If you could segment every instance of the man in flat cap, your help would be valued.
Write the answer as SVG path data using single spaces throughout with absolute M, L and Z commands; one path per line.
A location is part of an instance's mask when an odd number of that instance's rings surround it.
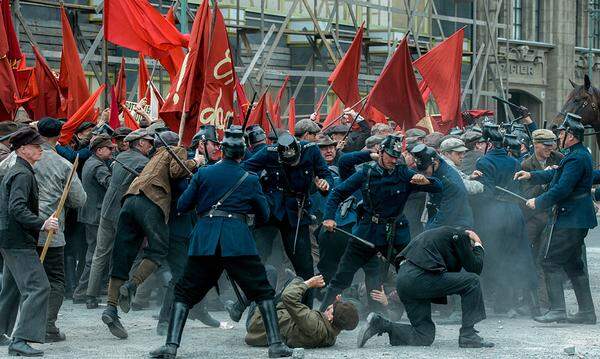
M 128 151 L 129 147 L 129 142 L 125 141 L 126 136 L 130 134 L 132 131 L 130 128 L 126 127 L 118 127 L 114 132 L 112 136 L 116 143 L 117 151 L 113 152 L 115 156 L 122 152 Z
M 413 129 L 408 129 L 405 134 L 407 139 L 407 142 L 420 142 L 422 143 L 427 134 L 424 130 L 417 128 L 411 128 Z
M 107 189 L 101 204 L 97 241 L 92 260 L 86 294 L 86 305 L 88 309 L 94 309 L 98 307 L 98 297 L 102 286 L 107 284 L 102 282 L 104 276 L 108 269 L 116 235 L 117 220 L 121 206 L 121 200 L 131 183 L 144 168 L 149 160 L 149 154 L 154 145 L 153 137 L 148 134 L 146 129 L 138 129 L 128 134 L 123 141 L 128 144 L 129 149 L 118 154 L 112 167 L 112 175 Z
M 524 207 L 523 211 L 526 223 L 528 237 L 531 243 L 536 268 L 539 280 L 539 285 L 537 293 L 542 305 L 548 307 L 548 298 L 541 263 L 538 259 L 543 248 L 542 243 L 545 238 L 544 234 L 544 230 L 549 220 L 549 215 L 547 211 L 536 209 L 531 209 Z M 556 136 L 552 131 L 545 129 L 539 129 L 532 132 L 532 137 L 534 146 L 534 153 L 523 161 L 521 165 L 523 170 L 529 172 L 543 170 L 548 167 L 558 165 L 564 156 L 560 152 L 556 151 Z M 523 182 L 521 187 L 525 198 L 534 198 L 547 191 L 547 186 L 539 184 L 535 185 L 527 182 Z
M 459 169 L 468 149 L 463 141 L 457 138 L 448 138 L 441 143 L 440 148 L 441 156 L 444 161 L 454 169 L 456 170 L 461 177 L 468 193 L 471 195 L 483 192 L 484 188 L 480 182 L 476 180 L 479 177 L 480 173 L 476 171 L 468 175 L 463 172 Z
M 39 202 L 38 185 L 35 178 L 33 166 L 41 159 L 43 139 L 37 131 L 27 127 L 14 133 L 10 139 L 11 149 L 16 152 L 17 157 L 15 165 L 11 167 L 0 184 L 0 252 L 4 258 L 3 285 L 0 294 L 0 340 L 6 341 L 8 335 L 12 334 L 12 339 L 8 347 L 9 355 L 38 356 L 43 355 L 43 351 L 32 348 L 27 342 L 44 343 L 46 334 L 48 300 L 50 285 L 36 250 L 39 232 L 59 229 L 59 222 L 55 217 L 41 218 L 39 212 Z M 20 314 L 13 330 L 12 326 L 20 307 Z
M 461 140 L 465 143 L 465 147 L 467 147 L 469 151 L 466 152 L 462 162 L 458 167 L 465 173 L 473 173 L 476 169 L 476 163 L 478 159 L 484 155 L 488 146 L 488 143 L 483 136 L 481 130 L 477 131 L 472 129 L 467 131 L 461 136 Z
M 111 157 L 115 147 L 110 136 L 106 134 L 101 134 L 91 139 L 90 148 L 93 154 L 85 163 L 82 172 L 82 180 L 84 188 L 87 194 L 87 199 L 85 204 L 80 210 L 78 214 L 78 221 L 85 224 L 85 235 L 87 246 L 85 261 L 85 266 L 81 275 L 78 285 L 73 294 L 73 299 L 74 303 L 85 303 L 88 283 L 92 259 L 95 250 L 100 218 L 100 208 L 111 179 L 111 172 L 108 162 Z
M 0 161 L 4 160 L 11 152 L 9 141 L 10 137 L 19 127 L 17 123 L 10 121 L 0 122 Z
M 313 121 L 309 119 L 304 119 L 296 122 L 294 129 L 294 133 L 295 137 L 302 141 L 315 142 L 317 135 L 321 130 L 319 126 Z
M 40 120 L 37 125 L 39 132 L 46 142 L 41 145 L 43 150 L 42 159 L 34 165 L 35 177 L 39 185 L 39 210 L 41 216 L 51 216 L 57 208 L 65 185 L 72 169 L 72 164 L 57 153 L 55 149 L 63 123 L 56 119 L 47 117 Z M 50 285 L 50 290 L 46 331 L 46 342 L 53 342 L 65 340 L 65 334 L 60 332 L 56 324 L 65 293 L 65 284 L 64 249 L 66 243 L 64 233 L 64 221 L 65 215 L 63 210 L 59 219 L 60 227 L 55 233 L 43 263 Z M 66 208 L 78 209 L 84 205 L 87 197 L 79 177 L 74 176 L 65 204 Z M 37 245 L 40 254 L 47 238 L 47 233 L 40 232 Z
M 347 139 L 347 134 L 350 127 L 347 125 L 341 124 L 332 126 L 325 131 L 325 134 L 331 137 L 331 139 L 337 143 L 336 146 L 338 150 L 343 150 Z

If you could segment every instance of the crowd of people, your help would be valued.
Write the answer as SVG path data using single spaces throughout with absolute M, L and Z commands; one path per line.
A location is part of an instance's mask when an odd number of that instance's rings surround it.
M 594 170 L 589 150 L 582 144 L 585 130 L 578 115 L 569 113 L 555 130 L 539 129 L 524 107 L 521 122 L 501 125 L 483 119 L 445 134 L 415 128 L 402 130 L 393 122 L 373 125 L 349 108 L 339 124 L 324 128 L 314 118 L 297 121 L 293 132 L 253 126 L 231 126 L 221 135 L 213 125 L 203 125 L 188 147 L 181 146 L 179 136 L 158 119 L 146 118 L 139 129 L 109 128 L 105 111 L 97 123 L 85 122 L 77 130 L 69 146 L 58 143 L 64 121 L 48 117 L 32 124 L 25 121 L 0 123 L 0 247 L 3 263 L 0 303 L 0 343 L 11 355 L 40 356 L 44 353 L 29 344 L 69 340 L 56 321 L 65 297 L 90 310 L 104 307 L 98 318 L 114 337 L 128 338 L 126 312 L 148 308 L 152 293 L 159 295 L 158 335 L 166 336 L 165 345 L 149 353 L 152 358 L 175 358 L 188 316 L 215 328 L 225 325 L 211 316 L 206 295 L 220 285 L 221 304 L 235 323 L 247 312 L 245 343 L 251 346 L 268 346 L 268 357 L 291 357 L 294 348 L 332 347 L 341 331 L 356 329 L 361 319 L 366 321 L 357 338 L 361 348 L 375 335 L 389 334 L 390 345 L 431 345 L 435 337 L 435 321 L 461 324 L 458 345 L 464 349 L 494 346 L 476 333 L 475 325 L 486 317 L 486 309 L 511 317 L 528 316 L 541 323 L 567 322 L 595 325 L 596 317 L 587 273 L 584 238 L 596 222 L 592 185 L 600 182 L 600 172 Z M 575 292 L 580 311 L 567 316 L 563 285 L 568 278 Z M 225 298 L 224 287 L 234 299 Z

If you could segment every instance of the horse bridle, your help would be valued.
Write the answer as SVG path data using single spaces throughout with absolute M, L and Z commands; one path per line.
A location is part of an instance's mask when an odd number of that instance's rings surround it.
M 590 103 L 592 109 L 596 114 L 597 120 L 600 116 L 600 112 L 598 111 L 598 107 L 595 102 L 591 101 L 589 103 L 586 99 L 578 108 L 573 111 L 569 112 L 580 116 L 579 111 L 585 109 Z M 562 116 L 564 117 L 562 118 L 566 117 L 567 113 L 563 110 L 562 110 L 557 113 Z

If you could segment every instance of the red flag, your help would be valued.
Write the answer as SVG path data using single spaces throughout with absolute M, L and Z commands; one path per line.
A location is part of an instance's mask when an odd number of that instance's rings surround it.
M 122 112 L 124 120 L 124 125 L 132 130 L 136 130 L 140 128 L 139 125 L 131 113 L 129 109 L 123 107 L 123 111 Z
M 206 61 L 205 66 L 204 88 L 202 92 L 201 109 L 196 126 L 196 131 L 203 125 L 209 124 L 213 125 L 219 130 L 225 130 L 227 118 L 234 116 L 234 109 L 233 98 L 235 89 L 234 66 L 231 54 L 226 27 L 222 14 L 218 7 L 217 3 L 215 0 L 213 12 L 214 19 L 210 19 L 213 21 L 208 50 L 205 54 Z
M 118 98 L 115 91 L 115 87 L 111 85 L 110 91 L 111 95 L 110 112 L 109 125 L 112 129 L 116 129 L 120 127 L 119 114 L 120 110 L 119 112 L 120 104 L 119 106 Z
M 57 80 L 44 58 L 39 52 L 39 50 L 34 46 L 32 47 L 36 60 L 36 64 L 34 70 L 35 79 L 39 89 L 39 95 L 28 103 L 26 107 L 30 113 L 33 120 L 37 121 L 43 117 L 62 117 L 61 110 L 61 97 L 60 88 Z
M 21 59 L 21 64 L 18 69 L 13 69 L 13 73 L 17 87 L 18 91 L 18 95 L 20 99 L 17 102 L 18 105 L 23 105 L 31 101 L 39 95 L 39 89 L 37 81 L 35 75 L 35 67 L 25 67 L 25 59 Z
M 371 91 L 366 107 L 367 111 L 372 106 L 393 120 L 400 125 L 404 123 L 406 127 L 410 128 L 414 126 L 419 120 L 425 116 L 425 107 L 419 92 L 411 61 L 408 45 L 408 36 L 405 36 L 393 55 L 389 62 L 380 75 Z
M 294 129 L 296 120 L 295 117 L 296 117 L 295 104 L 295 98 L 291 97 L 289 101 L 289 105 L 288 115 L 289 113 L 288 122 L 288 130 L 290 133 L 294 133 Z
M 278 128 L 281 124 L 281 108 L 280 104 L 289 79 L 289 76 L 290 75 L 286 76 L 282 85 L 278 92 L 277 96 L 271 110 L 273 116 L 273 120 L 277 126 Z
M 474 109 L 465 111 L 466 112 L 475 119 L 486 116 L 492 116 L 494 115 L 494 111 L 490 110 Z
M 138 83 L 138 100 L 139 102 L 142 98 L 146 98 L 147 105 L 150 103 L 150 95 L 148 89 L 148 83 L 150 75 L 149 75 L 143 54 L 139 53 L 139 58 Z
M 442 122 L 452 122 L 453 126 L 462 126 L 462 118 L 460 114 L 461 80 L 462 56 L 463 50 L 464 28 L 462 28 L 415 61 L 414 65 L 419 71 L 434 97 L 440 111 L 442 118 Z
M 185 57 L 185 54 L 182 47 L 175 47 L 168 51 L 168 55 L 160 57 L 159 61 L 162 65 L 167 71 L 170 78 L 171 86 L 175 86 L 177 82 L 177 74 L 182 64 Z M 176 19 L 173 7 L 170 7 L 165 17 L 173 26 L 176 26 Z M 183 36 L 187 38 L 189 43 L 189 34 L 183 34 Z
M 341 118 L 337 118 L 343 113 L 343 105 L 340 98 L 337 98 L 329 112 L 324 122 L 323 123 L 323 129 L 326 129 L 334 125 L 341 124 Z
M 64 7 L 61 7 L 62 33 L 63 37 L 62 52 L 59 81 L 58 81 L 63 97 L 66 99 L 62 105 L 62 109 L 68 119 L 72 116 L 80 109 L 83 104 L 90 96 L 87 81 L 81 63 L 77 47 Z
M 114 87 L 115 91 L 116 99 L 118 104 L 121 105 L 125 104 L 127 96 L 126 74 L 125 69 L 125 60 L 122 56 L 120 67 L 117 76 L 116 82 Z
M 59 142 L 62 145 L 69 144 L 77 128 L 85 121 L 96 122 L 97 112 L 95 105 L 101 93 L 103 92 L 106 85 L 103 84 L 98 88 L 68 120 L 62 127 Z
M 245 93 L 244 87 L 240 84 L 239 80 L 236 75 L 235 82 L 235 89 L 237 100 L 237 124 L 242 125 L 249 106 L 250 104 Z
M 17 61 L 24 60 L 23 54 L 20 49 L 18 39 L 13 25 L 11 12 L 10 11 L 10 7 L 9 0 L 0 0 L 3 23 L 4 24 L 3 29 L 5 31 L 8 48 L 6 55 L 9 61 L 14 68 Z
M 319 99 L 315 108 L 315 120 L 316 122 L 320 122 L 320 111 L 325 99 L 327 95 L 327 90 L 325 90 Z
M 247 126 L 257 124 L 261 126 L 267 133 L 271 133 L 271 128 L 268 121 L 267 116 L 267 108 L 266 99 L 268 91 L 267 90 L 260 98 L 258 102 L 254 107 L 251 112 Z
M 328 79 L 328 83 L 332 85 L 332 89 L 346 106 L 351 106 L 360 100 L 358 85 L 358 76 L 360 71 L 361 61 L 361 51 L 364 27 L 364 21 L 363 23 L 357 32 L 351 45 L 344 56 Z
M 428 86 L 425 80 L 423 80 L 418 83 L 419 91 L 420 92 L 424 103 L 427 103 L 431 94 L 431 90 Z
M 168 10 L 166 16 L 165 14 L 165 19 L 170 23 L 175 26 L 177 23 L 177 19 L 174 12 L 174 8 L 172 5 Z
M 191 37 L 189 45 L 189 51 L 177 75 L 177 82 L 170 90 L 160 111 L 160 116 L 173 131 L 179 132 L 180 122 L 183 112 L 187 112 L 187 118 L 184 125 L 183 143 L 190 143 L 191 139 L 195 133 L 196 125 L 196 121 L 198 117 L 204 82 L 204 63 L 205 59 L 204 55 L 208 46 L 208 39 L 211 14 L 208 5 L 208 0 L 205 0 L 196 13 L 195 19 L 192 28 Z
M 9 62 L 8 55 L 10 48 L 9 41 L 5 29 L 5 23 L 3 17 L 3 11 L 0 11 L 0 91 L 0 121 L 9 121 L 13 120 L 15 112 L 17 108 L 16 100 L 18 99 L 18 91 L 11 65 Z
M 167 55 L 168 51 L 176 47 L 187 47 L 187 40 L 161 13 L 145 0 L 104 0 L 104 34 L 106 39 L 115 44 L 140 52 L 153 58 L 160 58 Z

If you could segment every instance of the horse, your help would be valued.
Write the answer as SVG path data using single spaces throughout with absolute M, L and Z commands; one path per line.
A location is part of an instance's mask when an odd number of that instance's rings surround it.
M 567 113 L 573 113 L 581 116 L 583 125 L 593 128 L 595 132 L 600 132 L 600 89 L 591 85 L 591 81 L 587 74 L 584 76 L 584 85 L 577 85 L 571 80 L 569 80 L 573 88 L 559 112 L 552 122 L 552 127 L 554 128 L 561 124 L 564 118 Z M 600 133 L 596 133 L 597 144 L 600 150 Z

